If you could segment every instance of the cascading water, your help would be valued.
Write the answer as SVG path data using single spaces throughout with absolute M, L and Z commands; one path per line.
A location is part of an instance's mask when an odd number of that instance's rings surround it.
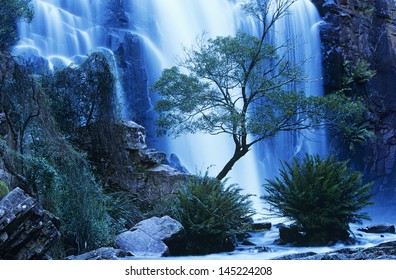
M 54 59 L 60 59 L 70 63 L 72 57 L 78 55 L 85 55 L 97 46 L 101 45 L 102 33 L 97 22 L 95 20 L 100 17 L 98 14 L 102 5 L 102 1 L 94 1 L 84 0 L 78 1 L 40 0 L 33 0 L 32 2 L 35 8 L 35 16 L 31 24 L 25 23 L 21 24 L 20 32 L 21 40 L 16 49 L 21 49 L 29 47 L 37 50 L 41 56 L 48 58 L 50 62 Z
M 313 3 L 309 0 L 299 0 L 290 7 L 290 14 L 277 21 L 274 27 L 273 43 L 278 46 L 291 46 L 292 50 L 287 55 L 288 60 L 295 65 L 300 65 L 302 73 L 305 76 L 306 82 L 292 84 L 293 90 L 303 91 L 306 96 L 322 96 L 324 91 L 322 80 L 322 64 L 321 47 L 319 26 L 321 21 L 319 14 Z M 281 133 L 277 135 L 269 141 L 260 143 L 260 160 L 263 165 L 262 169 L 266 178 L 273 178 L 281 167 L 280 161 L 290 162 L 295 157 L 302 158 L 305 153 L 314 154 L 318 154 L 323 157 L 327 152 L 327 141 L 325 129 L 317 129 L 314 131 L 309 131 L 285 133 Z
M 101 24 L 103 16 L 103 7 L 106 1 L 92 1 L 88 0 L 72 1 L 50 0 L 33 0 L 35 15 L 31 24 L 21 22 L 20 29 L 21 40 L 14 50 L 14 54 L 29 56 L 42 56 L 49 60 L 49 68 L 65 67 L 73 63 L 79 64 L 84 61 L 89 52 L 94 50 L 102 52 L 107 58 L 113 70 L 113 74 L 116 78 L 115 87 L 117 103 L 120 107 L 121 117 L 127 115 L 124 111 L 124 98 L 122 94 L 122 88 L 117 75 L 119 75 L 115 58 L 113 52 L 105 48 L 105 29 Z

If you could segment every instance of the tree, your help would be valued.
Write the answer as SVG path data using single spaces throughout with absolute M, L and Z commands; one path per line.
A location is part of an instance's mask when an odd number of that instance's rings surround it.
M 8 50 L 15 44 L 18 39 L 17 32 L 17 26 L 18 20 L 25 20 L 29 22 L 33 19 L 34 13 L 33 5 L 31 4 L 31 0 L 6 0 L 1 2 L 0 9 L 0 51 Z
M 160 132 L 176 136 L 186 133 L 204 132 L 212 135 L 225 134 L 232 136 L 235 147 L 234 153 L 217 176 L 220 180 L 224 178 L 238 160 L 247 154 L 253 145 L 271 137 L 282 131 L 301 131 L 340 121 L 344 114 L 355 114 L 362 109 L 358 102 L 352 102 L 341 94 L 325 97 L 307 97 L 301 92 L 296 91 L 292 85 L 305 80 L 299 65 L 294 65 L 287 59 L 293 45 L 274 46 L 269 43 L 269 36 L 276 22 L 288 14 L 290 6 L 297 0 L 273 0 L 249 1 L 244 7 L 247 12 L 256 17 L 261 26 L 261 36 L 257 37 L 240 32 L 234 36 L 218 37 L 206 41 L 203 36 L 192 49 L 185 49 L 186 57 L 177 66 L 164 70 L 161 77 L 152 89 L 158 91 L 161 98 L 155 106 L 159 113 L 158 124 Z M 324 121 L 326 116 L 331 118 Z
M 276 215 L 289 218 L 293 222 L 297 232 L 304 232 L 300 245 L 325 245 L 332 241 L 344 240 L 348 238 L 350 229 L 348 223 L 358 223 L 365 219 L 370 219 L 366 214 L 359 211 L 371 203 L 370 189 L 373 183 L 362 185 L 361 173 L 352 171 L 348 166 L 346 161 L 342 162 L 337 162 L 334 157 L 322 159 L 318 156 L 306 156 L 301 163 L 296 158 L 291 165 L 286 163 L 283 167 L 279 176 L 265 185 L 267 194 L 263 197 L 269 204 Z
M 59 70 L 47 77 L 45 82 L 54 116 L 56 120 L 62 128 L 63 132 L 69 136 L 75 136 L 76 130 L 82 127 L 88 127 L 93 123 L 99 120 L 113 120 L 116 116 L 116 103 L 114 91 L 115 78 L 113 76 L 111 67 L 105 55 L 100 52 L 92 52 L 84 62 L 78 66 L 73 65 Z

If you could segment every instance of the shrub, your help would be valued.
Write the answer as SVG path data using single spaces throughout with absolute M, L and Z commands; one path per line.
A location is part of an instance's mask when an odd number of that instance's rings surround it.
M 248 219 L 253 213 L 251 206 L 250 195 L 242 195 L 240 188 L 235 185 L 225 186 L 225 182 L 222 182 L 215 178 L 209 177 L 207 171 L 204 176 L 193 176 L 187 184 L 179 190 L 176 208 L 178 219 L 186 229 L 188 240 L 187 249 L 187 253 L 194 254 L 203 254 L 234 250 L 234 245 L 233 241 L 236 232 L 244 227 Z
M 1 180 L 0 181 L 0 200 L 8 194 L 10 190 L 9 189 L 6 183 Z
M 331 242 L 348 239 L 350 230 L 349 223 L 359 223 L 364 219 L 369 219 L 366 213 L 358 212 L 364 207 L 371 204 L 369 200 L 371 196 L 369 192 L 372 184 L 363 185 L 360 172 L 352 172 L 345 162 L 337 162 L 333 156 L 323 160 L 318 156 L 306 155 L 301 164 L 296 158 L 291 165 L 286 164 L 280 172 L 280 177 L 273 180 L 267 180 L 268 184 L 265 185 L 267 193 L 264 197 L 276 215 L 290 218 L 294 223 L 293 227 L 303 233 L 302 245 L 325 245 Z

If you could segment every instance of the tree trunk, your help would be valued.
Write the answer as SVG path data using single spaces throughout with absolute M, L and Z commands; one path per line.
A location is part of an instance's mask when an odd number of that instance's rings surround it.
M 232 157 L 226 164 L 216 177 L 219 181 L 220 180 L 224 179 L 229 172 L 233 167 L 236 162 L 241 158 L 246 155 L 246 154 L 249 150 L 248 146 L 235 151 L 233 156 Z

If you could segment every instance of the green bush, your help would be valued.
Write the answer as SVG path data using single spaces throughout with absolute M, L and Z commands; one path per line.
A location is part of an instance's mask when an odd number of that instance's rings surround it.
M 300 245 L 325 245 L 329 243 L 347 239 L 350 231 L 349 223 L 359 223 L 364 219 L 369 219 L 366 213 L 358 212 L 364 207 L 371 204 L 369 200 L 371 196 L 369 192 L 372 184 L 363 185 L 360 172 L 352 172 L 345 162 L 337 162 L 334 157 L 321 160 L 319 156 L 306 155 L 301 164 L 296 158 L 291 165 L 285 164 L 280 174 L 275 180 L 267 180 L 268 184 L 265 185 L 267 193 L 264 197 L 276 215 L 290 218 L 294 223 L 293 227 L 304 234 Z
M 1 180 L 0 181 L 0 200 L 8 194 L 10 190 L 9 189 L 6 183 Z
M 202 176 L 193 176 L 187 184 L 179 190 L 176 208 L 178 219 L 186 229 L 188 241 L 187 248 L 187 253 L 192 254 L 203 254 L 234 250 L 234 245 L 233 241 L 236 232 L 243 229 L 248 219 L 253 213 L 251 206 L 250 195 L 242 195 L 240 188 L 235 185 L 225 186 L 225 182 L 222 182 L 215 178 L 210 178 L 207 173 Z

